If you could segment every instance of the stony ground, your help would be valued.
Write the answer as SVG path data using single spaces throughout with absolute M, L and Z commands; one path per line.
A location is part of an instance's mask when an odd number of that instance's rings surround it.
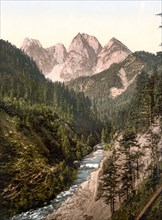
M 107 204 L 106 205 L 102 199 L 97 199 L 98 187 L 98 178 L 100 174 L 103 161 L 102 161 L 99 168 L 91 174 L 91 175 L 90 179 L 81 184 L 81 185 L 73 196 L 68 199 L 55 213 L 48 215 L 46 219 L 49 220 L 105 220 L 109 217 L 110 213 L 110 208 Z
M 100 195 L 100 191 L 98 187 L 99 181 L 99 177 L 101 174 L 102 166 L 104 161 L 110 154 L 111 153 L 107 151 L 105 157 L 101 163 L 100 166 L 97 170 L 92 173 L 90 179 L 83 183 L 78 189 L 75 194 L 71 197 L 54 213 L 47 216 L 46 220 L 107 220 L 110 216 L 110 207 L 103 201 L 102 196 L 100 199 L 99 193 Z M 145 174 L 144 170 L 148 167 L 150 159 L 150 149 L 146 146 L 149 146 L 150 136 L 150 132 L 145 133 L 141 135 L 140 133 L 137 137 L 137 141 L 143 151 L 144 155 L 143 155 L 142 159 L 145 165 L 143 169 L 144 169 L 140 176 L 140 179 L 138 183 L 136 183 L 136 186 L 141 183 L 143 179 Z M 161 130 L 159 130 L 160 126 L 159 125 L 159 121 L 156 121 L 156 123 L 151 129 L 154 133 L 161 134 Z M 120 148 L 118 140 L 115 144 L 116 150 L 118 147 Z M 121 166 L 123 162 L 123 161 L 122 154 L 119 161 Z M 115 210 L 119 208 L 119 203 L 115 206 Z M 160 148 L 162 141 L 162 137 L 159 143 L 159 148 Z

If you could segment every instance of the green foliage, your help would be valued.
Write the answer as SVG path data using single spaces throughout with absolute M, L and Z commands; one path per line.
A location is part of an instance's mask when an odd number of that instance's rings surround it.
M 155 192 L 155 184 L 154 186 L 152 177 L 148 177 L 140 186 L 136 192 L 137 193 L 132 194 L 131 198 L 130 199 L 123 202 L 120 208 L 121 209 L 116 210 L 111 217 L 111 220 L 123 220 L 135 219 L 139 214 L 147 203 L 151 198 Z M 158 199 L 153 206 L 154 207 L 151 207 L 147 216 L 144 217 L 142 217 L 150 220 L 155 219 L 160 220 L 161 218 L 161 213 L 162 209 L 161 204 L 161 194 Z M 157 184 L 156 182 L 156 186 L 157 188 L 161 186 L 161 180 L 158 180 Z
M 1 54 L 0 59 L 0 124 L 0 182 L 1 187 L 0 192 L 0 209 L 1 215 L 6 217 L 43 204 L 56 196 L 61 191 L 65 189 L 74 179 L 76 175 L 75 167 L 72 161 L 80 159 L 92 150 L 91 146 L 100 140 L 101 125 L 100 121 L 92 114 L 90 99 L 82 93 L 76 93 L 63 84 L 59 83 L 53 83 L 45 78 L 43 74 L 38 69 L 35 63 L 27 56 L 23 52 L 7 42 L 0 40 L 0 50 Z M 86 145 L 88 137 L 90 139 L 88 143 L 90 146 Z
M 108 143 L 110 139 L 110 132 L 109 132 L 107 127 L 105 128 L 103 128 L 101 134 L 101 141 L 104 145 L 104 143 Z
M 139 160 L 141 155 L 139 151 L 139 147 L 137 144 L 136 137 L 135 133 L 132 131 L 126 131 L 123 135 L 122 139 L 120 141 L 120 152 L 125 156 L 125 160 L 123 160 L 123 161 L 122 169 L 123 171 L 121 176 L 122 186 L 123 191 L 127 198 L 129 197 L 129 194 L 131 194 L 135 188 L 135 184 L 136 178 L 138 181 L 140 169 L 139 162 Z M 138 148 L 138 150 L 133 151 L 133 149 L 131 149 L 135 147 Z M 137 178 L 136 175 L 136 171 L 137 173 Z
M 138 130 L 144 131 L 152 124 L 155 117 L 158 116 L 162 115 L 162 108 L 161 110 L 162 102 L 162 72 L 159 68 L 159 70 L 156 70 L 149 75 L 145 72 L 143 72 L 138 76 L 137 81 L 137 91 L 135 95 L 130 104 L 129 111 L 126 115 L 127 119 L 127 121 L 126 126 L 133 127 Z M 130 123 L 131 120 L 131 125 L 127 123 Z
M 95 140 L 92 134 L 90 134 L 87 139 L 87 144 L 92 147 L 95 145 Z
M 62 190 L 75 179 L 76 171 L 73 165 L 73 160 L 79 160 L 91 151 L 93 146 L 100 140 L 104 143 L 109 141 L 109 148 L 113 145 L 113 136 L 116 131 L 125 131 L 121 141 L 122 151 L 126 159 L 123 168 L 123 175 L 119 174 L 122 181 L 124 193 L 132 195 L 135 179 L 138 179 L 141 164 L 139 162 L 140 154 L 138 150 L 136 154 L 130 150 L 136 145 L 135 137 L 138 131 L 144 132 L 153 122 L 155 118 L 162 115 L 162 73 L 161 56 L 157 56 L 144 52 L 137 52 L 131 55 L 121 63 L 112 65 L 109 69 L 99 74 L 87 77 L 82 77 L 72 81 L 67 85 L 60 83 L 53 83 L 45 78 L 39 70 L 34 62 L 20 50 L 7 42 L 0 40 L 0 126 L 0 183 L 1 187 L 0 192 L 1 215 L 11 215 L 28 209 L 40 205 L 54 197 Z M 104 169 L 104 182 L 103 187 L 107 188 L 107 202 L 111 204 L 111 209 L 114 213 L 114 205 L 116 201 L 116 197 L 122 193 L 117 184 L 119 176 L 117 176 L 118 167 L 115 162 L 116 156 L 115 151 Z M 128 87 L 126 91 L 112 100 L 110 89 L 114 87 L 121 89 L 124 87 L 118 74 L 122 67 L 126 70 L 126 77 L 130 80 L 136 76 L 134 82 Z M 158 166 L 157 161 L 157 143 L 153 140 L 158 139 L 151 136 L 151 143 L 153 159 L 152 172 Z M 126 216 L 126 212 L 122 215 Z
M 86 77 L 81 77 L 69 82 L 68 86 L 76 91 L 83 91 L 90 98 L 92 102 L 92 106 L 95 113 L 104 123 L 106 122 L 111 125 L 111 132 L 115 132 L 117 130 L 122 130 L 128 127 L 135 129 L 141 129 L 139 128 L 147 129 L 150 122 L 147 117 L 149 117 L 151 121 L 155 115 L 161 115 L 162 111 L 161 107 L 162 105 L 162 72 L 161 57 L 143 51 L 139 51 L 132 54 L 120 64 L 116 64 L 112 65 L 109 69 L 95 75 Z M 130 80 L 134 79 L 133 83 L 127 88 L 127 90 L 120 95 L 114 98 L 111 97 L 110 90 L 113 86 L 114 87 L 121 89 L 123 88 L 119 75 L 119 71 L 123 68 L 126 74 L 127 79 Z
M 147 220 L 153 220 L 151 219 L 161 220 L 162 212 L 162 197 L 160 194 L 159 198 L 154 202 L 156 203 L 152 205 L 154 206 L 152 207 L 150 212 L 149 212 L 147 216 Z
M 40 73 L 35 63 L 27 56 L 20 50 L 8 43 L 0 39 L 0 49 L 1 53 L 0 60 L 1 65 L 0 66 L 0 100 L 4 103 L 6 99 L 10 99 L 10 106 L 8 106 L 8 113 L 11 114 L 17 113 L 12 111 L 12 104 L 15 100 L 19 102 L 20 108 L 22 104 L 23 105 L 36 105 L 50 106 L 53 110 L 60 118 L 65 120 L 69 123 L 73 123 L 74 129 L 78 124 L 85 131 L 89 133 L 89 130 L 93 130 L 92 127 L 98 129 L 96 125 L 96 117 L 94 122 L 93 115 L 91 109 L 91 103 L 89 98 L 85 97 L 83 93 L 76 94 L 73 90 L 69 91 L 68 87 L 61 83 L 57 82 L 53 83 L 49 80 L 45 79 L 44 75 Z M 18 111 L 20 109 L 15 109 Z
M 116 163 L 115 163 L 117 158 L 116 157 L 116 153 L 117 152 L 113 151 L 112 155 L 107 159 L 103 166 L 103 176 L 101 179 L 101 190 L 103 190 L 103 195 L 101 195 L 105 198 L 105 202 L 108 204 L 110 204 L 111 210 L 111 214 L 113 214 L 114 213 L 116 200 L 118 193 L 118 183 L 119 185 L 118 178 L 118 167 Z

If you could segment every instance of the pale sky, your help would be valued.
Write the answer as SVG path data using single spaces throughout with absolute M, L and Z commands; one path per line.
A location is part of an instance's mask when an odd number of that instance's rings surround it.
M 160 24 L 160 17 L 154 15 L 161 12 L 161 0 L 129 0 L 125 1 L 121 0 L 110 0 L 104 1 L 98 0 L 94 1 L 78 0 L 69 1 L 41 0 L 1 0 L 1 18 L 0 20 L 1 24 L 0 37 L 5 40 L 7 40 L 18 47 L 20 47 L 25 37 L 27 37 L 39 40 L 43 47 L 49 47 L 59 43 L 63 43 L 67 49 L 71 42 L 78 32 L 96 36 L 97 38 L 103 46 L 113 37 L 115 37 L 127 46 L 130 50 L 135 51 L 143 50 L 154 53 L 160 50 L 159 45 L 161 41 L 160 29 L 158 27 Z

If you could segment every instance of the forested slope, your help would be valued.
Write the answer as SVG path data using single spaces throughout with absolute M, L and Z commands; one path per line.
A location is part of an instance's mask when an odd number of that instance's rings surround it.
M 27 209 L 40 205 L 54 197 L 71 183 L 75 177 L 76 171 L 72 161 L 80 159 L 93 149 L 91 147 L 99 140 L 101 128 L 101 124 L 94 115 L 91 110 L 91 101 L 81 93 L 77 94 L 72 90 L 70 91 L 64 84 L 58 83 L 53 83 L 45 78 L 32 60 L 21 51 L 9 43 L 2 40 L 0 42 L 0 124 L 0 196 L 0 213 L 2 219 Z
M 124 120 L 123 122 L 125 112 L 129 109 L 130 103 L 135 96 L 136 98 L 136 94 L 140 95 L 141 91 L 137 91 L 141 87 L 137 85 L 141 83 L 142 78 L 145 77 L 144 82 L 147 83 L 149 78 L 153 75 L 154 79 L 158 81 L 161 79 L 161 55 L 157 56 L 143 51 L 139 51 L 141 52 L 136 52 L 128 56 L 122 63 L 118 64 L 114 64 L 107 70 L 95 75 L 87 77 L 81 77 L 72 81 L 68 83 L 69 88 L 72 88 L 76 91 L 82 91 L 91 99 L 94 111 L 100 119 L 104 121 L 109 120 L 116 129 L 124 129 Z
M 130 55 L 126 60 L 119 64 L 113 65 L 107 70 L 99 74 L 89 77 L 82 77 L 69 82 L 68 86 L 76 91 L 83 91 L 92 100 L 93 106 L 101 120 L 111 122 L 110 129 L 105 127 L 102 131 L 102 141 L 106 146 L 109 152 L 109 156 L 104 161 L 102 172 L 99 181 L 98 193 L 99 195 L 98 199 L 110 205 L 111 215 L 106 216 L 113 220 L 135 219 L 135 218 L 156 189 L 161 180 L 160 175 L 161 169 L 162 147 L 162 59 L 161 52 L 156 55 L 141 51 Z M 161 210 L 159 210 L 157 219 L 159 219 Z M 111 130 L 113 135 L 108 134 Z
M 120 141 L 122 154 L 125 154 L 127 158 L 123 180 L 127 188 L 123 188 L 122 195 L 126 194 L 128 198 L 134 188 L 133 175 L 132 171 L 128 169 L 128 166 L 133 169 L 130 165 L 132 159 L 137 168 L 137 161 L 141 155 L 135 154 L 131 155 L 131 149 L 134 147 L 138 148 L 137 139 L 139 134 L 142 135 L 149 134 L 152 142 L 149 146 L 153 153 L 157 153 L 157 143 L 157 136 L 151 133 L 153 124 L 158 121 L 161 127 L 162 105 L 162 58 L 160 53 L 158 56 L 144 52 L 136 52 L 121 63 L 112 65 L 109 69 L 99 74 L 89 77 L 82 77 L 68 83 L 68 86 L 60 83 L 53 83 L 45 78 L 32 60 L 21 51 L 9 43 L 1 40 L 0 45 L 0 133 L 0 214 L 0 219 L 7 219 L 9 215 L 15 214 L 36 206 L 42 205 L 47 202 L 70 184 L 76 176 L 76 171 L 73 162 L 80 159 L 92 150 L 92 146 L 100 140 L 101 129 L 102 131 L 102 142 L 109 142 L 108 147 L 111 149 L 117 137 L 121 135 Z M 104 167 L 104 174 L 108 177 L 109 173 L 113 172 L 116 158 L 116 151 Z M 111 198 L 113 206 L 114 197 L 107 192 L 109 203 Z M 154 163 L 151 169 L 156 171 L 156 163 Z M 116 183 L 111 189 L 116 187 L 120 186 Z M 119 192 L 115 192 L 117 197 Z M 127 178 L 129 173 L 130 179 Z
M 101 184 L 100 188 L 106 203 L 110 204 L 112 217 L 113 220 L 134 219 L 137 217 L 141 210 L 149 200 L 156 188 L 161 185 L 161 171 L 162 165 L 161 161 L 162 155 L 162 61 L 162 56 L 159 54 L 154 62 L 154 68 L 150 68 L 149 65 L 136 77 L 136 84 L 133 96 L 127 105 L 118 111 L 118 118 L 116 119 L 116 123 L 121 123 L 120 128 L 108 145 L 111 155 L 106 161 L 103 167 L 103 174 L 101 180 Z M 159 209 L 157 213 L 157 219 L 160 219 L 161 210 Z M 117 211 L 116 209 L 122 207 Z

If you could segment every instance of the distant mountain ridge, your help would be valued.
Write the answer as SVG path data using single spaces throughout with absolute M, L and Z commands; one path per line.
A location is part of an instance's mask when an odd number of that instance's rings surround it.
M 82 33 L 78 33 L 73 39 L 67 51 L 64 45 L 59 43 L 54 46 L 45 49 L 38 40 L 26 38 L 21 46 L 21 50 L 22 50 L 35 61 L 40 70 L 42 70 L 43 74 L 47 77 L 53 81 L 68 81 L 77 78 L 81 76 L 86 76 L 95 74 L 109 68 L 113 63 L 119 63 L 123 61 L 128 55 L 132 53 L 125 45 L 115 38 L 112 38 L 103 48 L 97 38 L 93 36 L 86 34 Z
M 113 64 L 110 68 L 99 73 L 91 76 L 86 76 L 78 78 L 66 83 L 68 87 L 73 89 L 77 92 L 84 92 L 84 94 L 90 98 L 94 106 L 94 112 L 97 108 L 98 116 L 104 120 L 107 116 L 111 120 L 115 121 L 115 118 L 117 118 L 120 110 L 127 108 L 128 105 L 136 93 L 138 83 L 138 79 L 141 75 L 145 73 L 149 74 L 153 74 L 156 69 L 160 69 L 161 71 L 160 57 L 143 51 L 139 51 L 129 55 L 124 61 L 118 64 Z M 123 116 L 120 117 L 123 118 Z

